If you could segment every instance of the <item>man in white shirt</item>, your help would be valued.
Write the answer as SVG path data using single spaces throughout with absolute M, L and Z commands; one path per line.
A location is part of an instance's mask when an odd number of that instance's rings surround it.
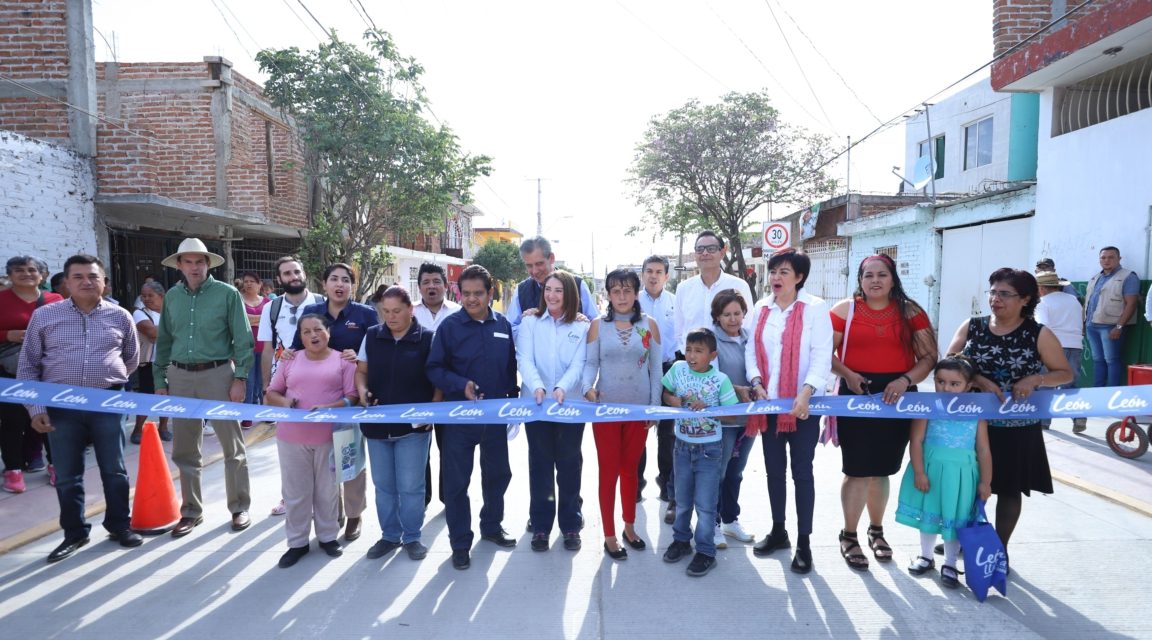
M 447 277 L 444 268 L 437 264 L 425 262 L 421 265 L 418 272 L 418 284 L 422 300 L 414 306 L 414 317 L 421 326 L 434 333 L 444 318 L 460 309 L 460 305 L 446 298 Z
M 712 327 L 711 304 L 716 294 L 727 289 L 734 289 L 742 295 L 750 309 L 754 303 L 750 288 L 744 279 L 721 271 L 725 248 L 725 242 L 713 231 L 705 230 L 698 235 L 695 241 L 696 261 L 700 274 L 682 282 L 677 288 L 674 314 L 675 346 L 683 353 L 686 335 L 690 330 L 701 327 L 708 328 Z
M 540 302 L 543 284 L 547 277 L 554 269 L 555 256 L 552 252 L 549 241 L 540 235 L 523 241 L 520 246 L 520 253 L 529 277 L 519 283 L 514 291 L 509 292 L 510 298 L 505 315 L 512 325 L 514 334 L 517 333 L 525 310 L 537 308 Z M 599 316 L 599 310 L 583 278 L 576 278 L 580 296 L 582 313 L 590 320 Z
M 670 274 L 669 261 L 662 256 L 654 255 L 644 259 L 641 276 L 644 287 L 638 298 L 643 312 L 656 321 L 662 336 L 675 336 L 674 313 L 677 295 L 664 289 Z M 661 420 L 657 426 L 657 454 L 658 474 L 656 478 L 660 501 L 669 502 L 673 460 L 672 449 L 674 441 L 673 420 Z M 677 342 L 672 339 L 662 339 L 662 368 L 665 374 L 676 359 Z M 637 501 L 641 501 L 641 493 L 646 484 L 644 477 L 646 466 L 646 450 L 640 458 L 638 469 Z
M 1036 278 L 1040 293 L 1040 300 L 1035 310 L 1035 320 L 1048 328 L 1055 334 L 1074 373 L 1078 375 L 1083 346 L 1083 308 L 1076 296 L 1066 293 L 1064 288 L 1069 285 L 1069 281 L 1061 279 L 1054 271 L 1036 272 Z M 1081 433 L 1086 430 L 1086 418 L 1073 418 L 1073 433 Z M 1045 429 L 1049 428 L 1051 420 L 1047 419 L 1040 422 Z M 1076 388 L 1075 377 L 1073 382 L 1059 388 Z

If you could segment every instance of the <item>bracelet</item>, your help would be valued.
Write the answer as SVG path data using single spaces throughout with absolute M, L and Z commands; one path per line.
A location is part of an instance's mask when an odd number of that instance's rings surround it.
M 908 387 L 909 387 L 913 385 L 911 378 L 906 374 L 902 374 L 898 377 L 906 381 Z
M 353 405 L 352 401 L 349 398 L 345 397 L 342 399 L 345 407 L 352 407 Z

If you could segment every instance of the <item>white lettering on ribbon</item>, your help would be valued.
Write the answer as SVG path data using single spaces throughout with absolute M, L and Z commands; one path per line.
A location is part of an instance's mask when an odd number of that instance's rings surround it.
M 906 398 L 902 396 L 897 401 L 895 407 L 897 412 L 902 413 L 928 413 L 932 411 L 931 407 L 918 401 L 910 401 L 905 405 Z
M 57 394 L 51 398 L 51 402 L 57 402 L 63 404 L 71 404 L 84 405 L 88 404 L 88 398 L 84 395 L 72 393 L 73 389 L 69 388 Z
M 998 414 L 1029 413 L 1033 413 L 1037 411 L 1038 407 L 1030 402 L 1025 401 L 1017 402 L 1005 401 L 998 409 Z
M 402 412 L 399 417 L 404 418 L 429 418 L 434 417 L 434 412 L 427 410 L 421 410 L 411 407 Z
M 1075 397 L 1068 401 L 1064 401 L 1068 394 L 1058 394 L 1053 397 L 1050 407 L 1050 411 L 1054 413 L 1066 411 L 1090 411 L 1093 405 L 1087 400 Z
M 204 413 L 206 417 L 215 417 L 236 418 L 240 416 L 242 412 L 232 409 L 228 409 L 227 405 L 221 404 L 213 407 Z
M 321 422 L 332 421 L 338 419 L 339 415 L 323 410 L 317 410 L 305 414 L 304 418 L 305 420 Z
M 358 421 L 369 422 L 382 421 L 388 416 L 385 412 L 377 410 L 367 409 L 366 409 L 355 412 L 351 417 L 351 421 Z
M 1139 409 L 1147 407 L 1148 403 L 1139 397 L 1133 396 L 1122 398 L 1124 391 L 1116 391 L 1110 398 L 1108 404 L 1108 408 L 1113 410 L 1118 409 L 1128 410 L 1133 409 Z
M 137 403 L 130 400 L 118 400 L 121 396 L 121 394 L 115 394 L 102 402 L 100 406 L 104 407 L 120 409 L 137 409 Z
M 871 400 L 867 400 L 863 402 L 858 402 L 852 397 L 847 398 L 847 409 L 852 411 L 869 412 L 878 412 L 882 410 L 882 405 Z
M 498 412 L 498 417 L 504 417 L 525 418 L 532 417 L 534 413 L 532 409 L 525 407 L 513 406 L 513 402 L 505 402 L 500 408 Z
M 596 405 L 595 416 L 625 416 L 630 415 L 631 410 L 625 407 L 616 407 L 608 405 Z
M 176 413 L 183 414 L 188 412 L 187 407 L 181 404 L 168 401 L 170 400 L 164 399 L 154 404 L 150 409 L 150 411 L 160 413 Z
M 546 415 L 564 417 L 575 417 L 581 415 L 581 410 L 574 407 L 562 405 L 558 403 L 554 403 L 549 405 L 546 411 Z
M 290 414 L 286 412 L 273 409 L 265 409 L 256 413 L 254 417 L 258 419 L 264 419 L 273 421 L 278 420 L 287 420 L 290 418 Z
M 464 405 L 457 405 L 448 412 L 449 417 L 484 417 L 484 410 L 480 408 L 468 408 Z
M 0 394 L 3 397 L 11 397 L 23 399 L 35 399 L 39 398 L 39 394 L 34 389 L 22 388 L 24 383 L 16 383 L 5 388 Z
M 956 415 L 978 415 L 983 413 L 983 408 L 976 404 L 968 403 L 960 404 L 961 398 L 952 398 L 946 407 L 947 414 Z

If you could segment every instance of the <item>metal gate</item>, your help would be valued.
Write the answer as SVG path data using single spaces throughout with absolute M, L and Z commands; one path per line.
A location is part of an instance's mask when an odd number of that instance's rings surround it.
M 804 249 L 811 261 L 811 271 L 804 285 L 804 290 L 827 301 L 831 304 L 848 296 L 848 242 L 846 238 L 832 238 L 806 243 Z

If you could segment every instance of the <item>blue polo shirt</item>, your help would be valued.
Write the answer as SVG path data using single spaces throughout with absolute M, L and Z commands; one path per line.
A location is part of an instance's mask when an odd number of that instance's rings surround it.
M 330 334 L 329 347 L 338 351 L 349 349 L 359 351 L 369 327 L 380 324 L 376 311 L 371 306 L 351 301 L 335 318 L 329 314 L 327 302 L 313 304 L 305 307 L 301 315 L 314 314 L 326 316 L 330 324 Z M 298 326 L 290 349 L 297 351 L 303 348 Z
M 470 380 L 476 384 L 486 399 L 510 398 L 519 396 L 515 350 L 511 324 L 505 316 L 490 309 L 488 317 L 482 322 L 472 319 L 464 308 L 446 317 L 435 333 L 426 369 L 427 378 L 445 394 L 445 400 L 463 400 L 465 387 Z

